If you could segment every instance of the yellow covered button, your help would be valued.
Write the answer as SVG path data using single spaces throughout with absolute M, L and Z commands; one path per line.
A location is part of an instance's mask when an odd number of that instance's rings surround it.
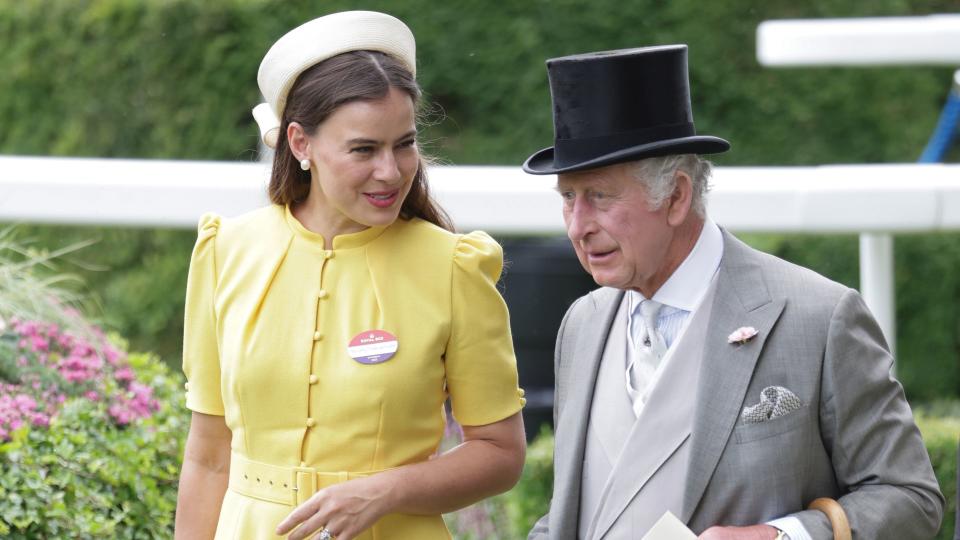
M 316 424 L 316 420 L 312 418 L 307 418 L 306 422 L 306 426 L 309 428 L 311 428 L 315 426 Z

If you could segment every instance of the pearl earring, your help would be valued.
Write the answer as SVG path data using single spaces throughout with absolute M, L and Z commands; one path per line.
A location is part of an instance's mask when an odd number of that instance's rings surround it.
M 310 160 L 305 158 L 305 159 L 300 160 L 300 167 L 303 171 L 307 171 L 310 170 L 311 163 Z

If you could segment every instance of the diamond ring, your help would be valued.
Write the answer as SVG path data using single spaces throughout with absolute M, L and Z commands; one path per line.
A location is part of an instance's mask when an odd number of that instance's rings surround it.
M 334 537 L 327 528 L 323 527 L 321 530 L 318 537 L 317 536 L 318 540 L 332 540 L 335 538 Z

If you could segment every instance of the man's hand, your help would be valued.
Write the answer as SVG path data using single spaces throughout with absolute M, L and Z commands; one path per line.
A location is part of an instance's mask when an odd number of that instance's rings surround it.
M 778 530 L 770 525 L 763 524 L 746 527 L 721 527 L 717 526 L 709 528 L 698 537 L 699 540 L 772 540 L 776 538 Z

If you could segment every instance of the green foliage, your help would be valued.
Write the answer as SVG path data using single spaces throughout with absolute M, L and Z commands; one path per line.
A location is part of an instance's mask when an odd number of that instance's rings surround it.
M 191 251 L 196 235 L 193 231 L 156 230 L 98 227 L 36 226 L 20 225 L 7 234 L 10 240 L 15 236 L 27 251 L 27 256 L 41 262 L 48 275 L 55 270 L 56 276 L 42 279 L 23 274 L 9 278 L 9 288 L 3 284 L 4 274 L 0 269 L 0 290 L 7 291 L 0 296 L 0 314 L 4 314 L 3 305 L 40 305 L 37 294 L 30 292 L 42 284 L 51 287 L 50 279 L 58 282 L 61 299 L 84 308 L 99 323 L 118 332 L 130 342 L 132 350 L 151 350 L 171 362 L 179 356 L 187 270 Z M 24 318 L 68 324 L 59 317 L 57 307 Z M 81 284 L 94 294 L 86 299 L 76 292 Z M 5 251 L 0 236 L 0 258 Z M 7 316 L 18 315 L 8 310 Z M 35 299 L 25 298 L 32 293 Z
M 154 355 L 138 354 L 126 356 L 76 309 L 78 293 L 61 288 L 65 279 L 56 272 L 63 252 L 48 254 L 32 252 L 7 231 L 0 233 L 0 472 L 0 537 L 20 539 L 49 538 L 168 538 L 172 536 L 177 482 L 189 414 L 183 406 L 182 377 L 174 373 Z
M 142 539 L 172 537 L 177 481 L 188 419 L 181 388 L 183 382 L 155 357 L 148 355 L 131 355 L 129 360 L 138 378 L 153 388 L 161 408 L 150 417 L 121 428 L 109 419 L 106 402 L 94 402 L 81 398 L 69 399 L 48 428 L 21 427 L 10 441 L 0 445 L 0 500 L 0 536 L 15 539 L 51 538 L 109 538 Z
M 440 3 L 429 0 L 224 0 L 210 3 L 197 0 L 25 0 L 0 3 L 0 33 L 7 39 L 0 51 L 0 126 L 0 153 L 18 154 L 228 160 L 256 160 L 257 131 L 249 112 L 259 99 L 254 77 L 261 57 L 274 40 L 296 24 L 322 14 L 345 9 L 377 9 L 397 15 L 409 24 L 418 38 L 419 77 L 430 102 L 446 113 L 443 121 L 425 130 L 421 140 L 444 161 L 465 164 L 519 164 L 528 154 L 552 143 L 552 126 L 544 59 L 566 54 L 682 41 L 690 45 L 690 77 L 698 130 L 730 139 L 733 151 L 716 159 L 721 165 L 771 165 L 914 161 L 934 126 L 950 84 L 952 68 L 922 67 L 780 69 L 760 67 L 755 58 L 756 24 L 767 19 L 931 14 L 956 11 L 956 0 L 879 0 L 853 3 L 840 0 L 799 0 L 792 2 L 722 2 L 642 0 L 533 0 L 497 4 L 476 0 Z M 102 239 L 76 270 L 96 290 L 106 324 L 129 338 L 135 349 L 156 351 L 171 363 L 177 363 L 187 263 L 193 232 L 51 227 L 29 229 L 50 251 L 88 237 Z M 897 240 L 899 374 L 911 399 L 960 395 L 960 318 L 957 313 L 960 235 L 903 236 Z M 766 242 L 779 254 L 847 284 L 856 284 L 856 242 L 851 238 L 780 237 Z M 90 265 L 110 272 L 84 270 Z
M 41 320 L 59 325 L 81 335 L 89 335 L 93 330 L 84 319 L 70 315 L 74 312 L 64 307 L 79 308 L 83 306 L 82 297 L 75 290 L 79 278 L 65 273 L 50 275 L 52 270 L 56 270 L 62 258 L 91 244 L 83 241 L 53 251 L 38 249 L 28 241 L 17 237 L 18 230 L 14 227 L 0 228 L 0 319 Z M 38 270 L 45 271 L 42 275 Z
M 940 540 L 953 540 L 957 505 L 957 475 L 958 437 L 960 437 L 960 402 L 941 403 L 919 409 L 915 415 L 933 464 L 936 476 L 946 500 L 943 523 L 939 534 L 936 538 Z
M 548 511 L 553 486 L 553 450 L 554 438 L 549 426 L 544 425 L 535 440 L 528 445 L 523 473 L 516 486 L 508 492 L 445 516 L 446 523 L 457 540 L 478 540 L 512 538 L 525 538 L 534 523 Z
M 960 392 L 960 271 L 960 234 L 904 235 L 895 238 L 895 261 L 898 369 L 897 374 L 911 400 L 928 401 L 938 398 L 956 397 Z
M 553 432 L 544 424 L 535 440 L 528 446 L 524 468 L 520 481 L 512 490 L 500 496 L 496 500 L 503 508 L 509 528 L 506 538 L 524 538 L 534 523 L 549 510 L 549 505 L 552 494 L 553 480 Z

